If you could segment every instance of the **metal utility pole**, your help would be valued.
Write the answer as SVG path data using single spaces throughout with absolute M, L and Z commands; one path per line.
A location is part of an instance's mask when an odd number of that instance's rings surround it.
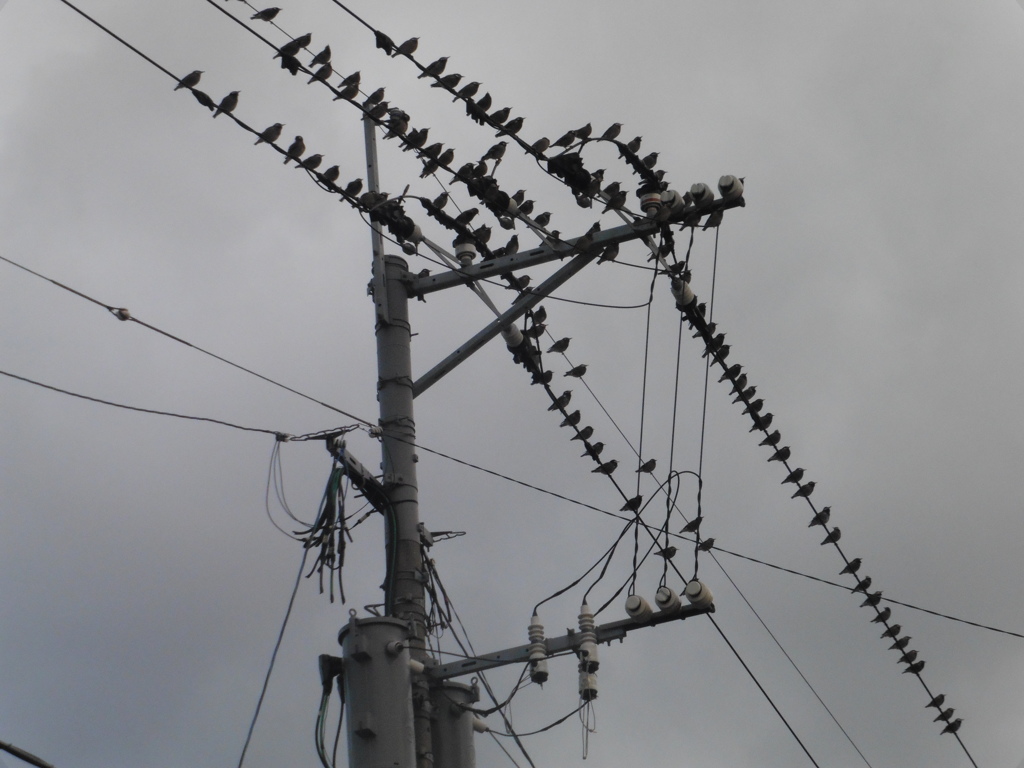
M 373 266 L 370 290 L 375 305 L 382 476 L 380 481 L 341 448 L 336 454 L 350 478 L 386 519 L 385 615 L 360 618 L 351 610 L 349 622 L 339 633 L 343 659 L 321 658 L 321 675 L 342 678 L 350 768 L 475 768 L 474 732 L 487 728 L 469 709 L 479 698 L 477 688 L 451 679 L 512 663 L 528 663 L 535 683 L 547 679 L 546 658 L 572 652 L 580 658 L 580 697 L 587 702 L 597 696 L 597 646 L 625 636 L 628 631 L 715 611 L 710 592 L 698 580 L 687 584 L 683 594 L 688 606 L 667 586 L 658 591 L 656 610 L 635 595 L 627 605 L 628 619 L 597 626 L 586 604 L 581 607 L 580 631 L 546 639 L 536 616 L 528 631 L 531 643 L 445 665 L 430 656 L 427 647 L 426 569 L 422 553 L 433 541 L 419 520 L 415 443 L 414 398 L 499 334 L 514 353 L 528 355 L 532 347 L 515 326 L 516 320 L 608 249 L 630 240 L 649 240 L 662 227 L 683 222 L 693 225 L 703 216 L 744 205 L 741 184 L 727 176 L 734 190 L 716 200 L 704 184 L 700 195 L 684 197 L 670 191 L 645 197 L 648 219 L 566 240 L 552 239 L 531 250 L 472 265 L 466 262 L 446 275 L 413 277 L 404 258 L 385 254 L 380 224 L 373 224 Z M 568 260 L 557 271 L 418 379 L 412 378 L 409 298 L 469 284 L 492 276 L 558 260 Z M 379 194 L 374 121 L 364 120 L 369 193 Z M 680 311 L 695 301 L 689 287 L 677 275 L 671 285 Z

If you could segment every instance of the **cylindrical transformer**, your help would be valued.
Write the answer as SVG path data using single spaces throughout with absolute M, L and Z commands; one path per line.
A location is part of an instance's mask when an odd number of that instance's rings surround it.
M 431 687 L 432 717 L 432 728 L 434 768 L 475 768 L 474 725 L 475 715 L 465 707 L 477 702 L 480 696 L 476 687 L 452 681 L 445 681 Z
M 408 623 L 394 618 L 377 617 L 358 620 L 353 618 L 339 633 L 345 664 L 344 683 L 347 709 L 345 716 L 348 738 L 350 766 L 387 766 L 391 768 L 416 768 L 410 658 L 406 642 L 409 632 Z

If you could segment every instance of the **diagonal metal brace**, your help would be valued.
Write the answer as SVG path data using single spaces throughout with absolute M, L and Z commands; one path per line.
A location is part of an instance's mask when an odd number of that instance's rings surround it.
M 546 298 L 550 293 L 576 274 L 597 257 L 601 249 L 595 245 L 592 249 L 578 255 L 571 261 L 563 266 L 537 287 L 515 301 L 512 306 L 473 337 L 419 378 L 413 385 L 413 396 L 417 397 L 500 333 L 502 329 L 508 326 Z

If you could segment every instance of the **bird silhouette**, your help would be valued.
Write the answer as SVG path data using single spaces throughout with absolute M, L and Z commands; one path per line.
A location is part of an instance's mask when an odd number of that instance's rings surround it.
M 780 432 L 776 430 L 764 438 L 759 444 L 761 446 L 767 446 L 774 447 L 780 442 L 781 436 Z
M 955 734 L 959 729 L 963 721 L 962 717 L 957 719 L 948 724 L 944 728 L 941 733 L 943 734 L 948 733 Z
M 894 624 L 887 629 L 880 637 L 881 639 L 890 638 L 895 638 L 900 632 L 902 628 L 899 624 Z
M 867 589 L 870 588 L 872 582 L 872 578 L 868 576 L 858 581 L 857 585 L 851 590 L 853 593 L 860 592 L 867 593 Z
M 584 454 L 581 454 L 581 458 L 583 457 L 590 456 L 596 459 L 604 449 L 605 445 L 603 442 L 596 442 L 592 444 L 585 442 L 585 450 Z
M 310 67 L 315 67 L 330 63 L 332 54 L 330 46 L 326 45 L 319 53 L 315 55 L 310 64 Z
M 502 129 L 497 132 L 495 136 L 508 135 L 517 135 L 522 128 L 525 120 L 525 117 L 518 116 L 506 122 Z
M 776 461 L 785 462 L 790 458 L 791 450 L 789 446 L 785 446 L 776 450 L 768 460 L 769 462 Z
M 199 70 L 195 70 L 179 80 L 174 90 L 178 90 L 184 88 L 190 89 L 198 84 L 204 71 Z
M 734 364 L 724 372 L 718 381 L 721 383 L 728 379 L 736 378 L 740 373 L 743 367 L 739 364 Z
M 804 474 L 805 470 L 799 467 L 790 472 L 781 484 L 793 483 L 798 484 Z
M 892 613 L 891 608 L 887 606 L 887 607 L 880 612 L 872 619 L 872 623 L 884 623 L 888 621 Z
M 905 636 L 897 640 L 890 646 L 889 650 L 902 650 L 906 648 L 912 638 L 909 636 Z
M 585 426 L 577 432 L 577 434 L 572 437 L 571 440 L 580 440 L 585 442 L 588 441 L 593 434 L 594 430 L 592 426 Z
M 824 525 L 829 521 L 831 513 L 831 508 L 827 506 L 820 511 L 816 513 L 807 527 L 811 527 L 817 525 Z
M 834 543 L 838 541 L 841 537 L 841 532 L 838 527 L 834 527 L 827 535 L 820 545 L 825 545 Z
M 442 74 L 446 66 L 449 57 L 441 57 L 425 67 L 422 73 L 418 77 L 419 80 L 425 77 L 437 77 Z
M 858 571 L 862 564 L 862 559 L 858 557 L 852 560 L 840 571 L 840 575 L 848 574 L 854 574 Z
M 587 364 L 582 364 L 576 366 L 572 368 L 567 372 L 562 375 L 570 377 L 580 378 L 586 374 L 587 368 Z
M 611 476 L 610 475 L 614 472 L 618 465 L 618 461 L 614 459 L 601 464 L 591 472 L 594 473 L 598 473 Z
M 560 427 L 573 426 L 577 425 L 581 419 L 581 412 L 577 410 L 565 417 L 565 419 L 561 422 Z
M 531 146 L 531 150 L 537 154 L 543 155 L 551 145 L 550 140 L 546 137 L 536 140 Z
M 333 186 L 340 176 L 340 170 L 339 166 L 335 165 L 329 168 L 321 174 L 321 179 L 326 183 Z
M 757 399 L 757 400 L 750 402 L 748 406 L 743 410 L 742 414 L 748 414 L 746 413 L 756 414 L 760 412 L 764 405 L 764 399 Z
M 768 413 L 763 415 L 758 415 L 753 418 L 753 425 L 749 431 L 750 432 L 757 430 L 766 430 L 771 424 L 774 418 L 772 413 Z
M 542 227 L 547 227 L 550 221 L 551 216 L 551 212 L 543 212 L 534 219 L 535 223 Z
M 564 134 L 552 143 L 552 146 L 563 148 L 567 148 L 572 144 L 576 137 L 575 131 L 569 130 Z
M 912 664 L 916 660 L 919 652 L 915 649 L 907 652 L 902 655 L 898 661 L 899 663 L 903 663 Z
M 407 40 L 398 46 L 395 51 L 394 56 L 402 55 L 411 56 L 416 50 L 418 46 L 418 37 L 414 37 Z
M 940 709 L 945 700 L 945 694 L 937 694 L 926 706 L 926 708 L 932 707 Z
M 395 45 L 391 38 L 384 33 L 378 30 L 375 30 L 375 44 L 378 49 L 382 49 L 388 55 L 392 55 L 395 49 Z
M 326 82 L 329 78 L 333 76 L 333 65 L 329 61 L 317 69 L 307 82 L 308 85 L 316 81 L 327 83 Z
M 639 151 L 642 141 L 642 136 L 637 136 L 626 144 L 626 149 L 633 154 L 635 154 Z
M 918 674 L 922 671 L 926 663 L 924 660 L 921 660 L 912 664 L 902 671 L 903 673 Z
M 703 516 L 698 516 L 687 523 L 680 531 L 680 533 L 692 533 L 698 530 L 703 520 Z
M 880 603 L 882 596 L 882 591 L 877 591 L 867 596 L 867 597 L 862 603 L 860 607 L 865 607 L 870 606 L 872 607 L 876 606 Z
M 323 159 L 323 154 L 312 154 L 307 157 L 296 166 L 308 171 L 314 171 L 321 163 Z
M 656 466 L 657 460 L 652 458 L 642 463 L 639 468 L 634 472 L 638 473 L 652 473 Z
M 253 20 L 261 20 L 266 22 L 270 22 L 277 16 L 281 9 L 276 7 L 271 7 L 259 11 L 250 17 Z
M 284 158 L 284 164 L 288 164 L 292 160 L 297 160 L 305 153 L 305 146 L 302 135 L 297 135 L 289 147 Z
M 563 409 L 567 406 L 571 399 L 572 395 L 572 390 L 566 390 L 563 394 L 554 400 L 547 410 L 551 411 Z
M 748 400 L 756 391 L 756 387 L 752 387 L 747 390 L 743 389 L 746 387 L 748 379 L 746 374 L 743 374 L 737 377 L 729 394 L 738 394 L 738 398 L 732 402 L 737 402 L 740 400 Z
M 807 498 L 812 494 L 816 484 L 814 481 L 810 481 L 799 487 L 797 491 L 790 498 Z
M 642 495 L 637 495 L 628 500 L 619 511 L 624 511 L 637 512 L 642 503 L 643 497 Z
M 956 710 L 953 708 L 949 708 L 944 711 L 939 713 L 939 715 L 932 722 L 944 721 L 948 722 L 951 717 Z
M 713 548 L 715 541 L 713 537 L 702 540 L 697 546 L 697 549 L 701 551 L 709 551 Z
M 214 119 L 221 113 L 229 114 L 237 107 L 240 91 L 232 91 L 220 101 L 213 115 Z
M 280 136 L 283 127 L 283 123 L 275 123 L 267 128 L 259 134 L 255 144 L 256 145 L 263 142 L 272 143 L 276 141 Z
M 436 82 L 431 84 L 431 87 L 439 87 L 451 90 L 455 88 L 462 79 L 462 75 L 458 73 L 453 73 L 442 77 L 438 78 Z
M 511 113 L 511 107 L 505 107 L 496 111 L 489 116 L 492 123 L 499 125 L 504 123 L 509 117 Z
M 616 139 L 621 132 L 622 127 L 622 123 L 614 123 L 604 131 L 600 138 L 603 140 L 611 141 Z

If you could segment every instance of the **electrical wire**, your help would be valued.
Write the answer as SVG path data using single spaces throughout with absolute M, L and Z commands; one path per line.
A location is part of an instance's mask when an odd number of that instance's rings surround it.
M 270 679 L 288 622 L 290 618 L 304 569 L 309 550 L 304 548 L 294 587 L 291 594 L 283 621 L 274 646 L 267 672 L 265 676 L 257 704 L 242 750 L 237 767 L 242 768 L 247 751 L 249 747 L 255 726 L 266 694 Z
M 184 339 L 145 322 L 130 314 L 126 308 L 109 305 L 65 284 L 29 268 L 0 254 L 0 260 L 18 268 L 105 309 L 120 320 L 130 321 L 208 356 L 326 408 L 368 426 L 374 426 L 373 422 L 355 415 L 322 401 L 194 344 Z M 66 4 L 68 0 L 60 0 Z

